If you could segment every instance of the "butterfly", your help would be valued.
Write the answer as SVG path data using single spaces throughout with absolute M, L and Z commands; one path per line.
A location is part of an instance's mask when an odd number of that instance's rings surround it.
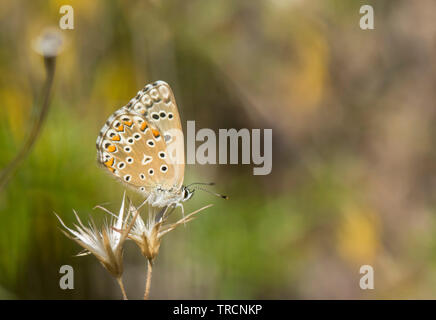
M 156 207 L 181 206 L 183 211 L 182 202 L 192 198 L 194 191 L 183 185 L 184 175 L 184 138 L 179 114 L 174 95 L 169 85 L 163 81 L 159 81 L 147 85 L 125 106 L 116 111 L 110 116 L 101 130 L 96 142 L 98 162 L 104 169 L 123 182 L 145 196 L 146 202 Z

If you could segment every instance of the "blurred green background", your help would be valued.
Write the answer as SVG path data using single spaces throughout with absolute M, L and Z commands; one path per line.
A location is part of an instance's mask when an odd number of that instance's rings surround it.
M 119 208 L 124 188 L 96 165 L 95 139 L 108 116 L 129 101 L 146 84 L 161 79 L 172 85 L 185 128 L 187 120 L 195 120 L 197 128 L 273 128 L 273 167 L 270 176 L 252 176 L 252 165 L 187 165 L 184 182 L 216 181 L 214 190 L 230 195 L 228 202 L 200 192 L 184 206 L 187 213 L 209 203 L 216 204 L 192 222 L 165 237 L 154 268 L 151 292 L 152 299 L 181 299 L 436 298 L 435 178 L 436 98 L 436 2 L 429 0 L 412 1 L 282 0 L 211 1 L 199 0 L 101 1 L 18 1 L 0 3 L 0 168 L 4 168 L 18 152 L 36 118 L 44 77 L 43 58 L 32 50 L 32 43 L 46 26 L 59 26 L 59 8 L 66 3 L 74 7 L 74 30 L 61 30 L 66 42 L 62 53 L 58 57 L 51 107 L 35 147 L 0 194 L 0 299 L 120 299 L 118 285 L 92 256 L 73 257 L 82 249 L 61 233 L 54 211 L 70 226 L 74 221 L 73 208 L 85 219 L 90 215 L 100 222 L 105 214 L 91 208 L 101 203 L 113 211 Z M 133 243 L 127 242 L 125 256 L 125 286 L 130 298 L 141 298 L 145 279 L 145 261 Z M 375 11 L 375 30 L 361 31 L 359 9 L 362 4 L 372 4 Z M 59 267 L 65 264 L 74 266 L 75 290 L 59 289 Z M 366 263 L 375 267 L 375 290 L 361 290 L 359 268 Z

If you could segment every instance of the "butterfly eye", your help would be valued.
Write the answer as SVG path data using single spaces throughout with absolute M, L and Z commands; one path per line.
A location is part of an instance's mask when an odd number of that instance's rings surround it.
M 184 198 L 185 200 L 189 198 L 190 196 L 190 194 L 188 190 L 186 188 L 184 191 Z

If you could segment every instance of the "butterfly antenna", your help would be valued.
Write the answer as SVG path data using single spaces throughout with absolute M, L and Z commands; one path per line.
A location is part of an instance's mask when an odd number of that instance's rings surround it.
M 186 186 L 187 187 L 189 187 L 193 185 L 206 185 L 211 186 L 215 185 L 215 182 L 206 183 L 202 182 L 196 182 L 192 183 Z
M 228 196 L 213 192 L 209 190 L 197 187 L 193 189 L 200 190 L 201 190 L 205 192 L 209 193 L 218 197 L 228 200 L 229 198 Z

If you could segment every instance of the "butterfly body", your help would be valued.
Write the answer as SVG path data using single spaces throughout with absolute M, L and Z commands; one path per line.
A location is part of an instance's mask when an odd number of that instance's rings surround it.
M 101 130 L 96 142 L 98 162 L 110 173 L 130 187 L 143 194 L 149 204 L 160 207 L 171 205 L 177 205 L 191 197 L 193 193 L 182 185 L 184 176 L 184 141 L 180 118 L 174 96 L 168 84 L 162 81 L 158 81 L 143 88 L 127 105 L 114 112 L 109 118 Z
M 159 187 L 158 187 L 150 192 L 150 194 L 147 198 L 147 202 L 153 206 L 162 207 L 167 206 L 173 204 L 182 202 L 184 197 L 183 186 L 179 189 L 174 188 L 168 189 L 163 189 Z

